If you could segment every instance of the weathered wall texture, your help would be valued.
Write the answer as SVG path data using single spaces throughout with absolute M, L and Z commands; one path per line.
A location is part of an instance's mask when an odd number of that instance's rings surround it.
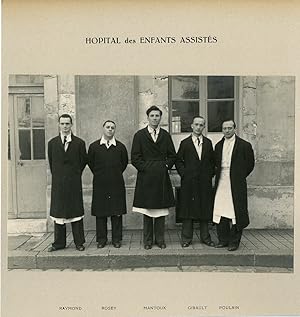
M 169 119 L 168 114 L 168 76 L 139 76 L 137 79 L 138 106 L 138 128 L 140 129 L 145 127 L 148 122 L 146 112 L 148 108 L 154 105 L 158 106 L 163 112 L 161 123 L 161 125 L 164 129 L 168 130 L 169 125 L 168 122 Z
M 293 227 L 294 159 L 294 132 L 295 116 L 294 112 L 295 98 L 295 77 L 274 77 L 260 76 L 258 77 L 243 77 L 242 84 L 242 95 L 240 123 L 243 128 L 241 136 L 251 142 L 255 151 L 256 163 L 255 169 L 248 179 L 249 191 L 249 211 L 251 222 L 251 227 L 256 228 L 264 228 L 273 227 L 288 228 Z
M 289 228 L 293 226 L 294 160 L 294 101 L 295 77 L 252 77 L 241 77 L 241 95 L 239 115 L 240 136 L 248 140 L 252 143 L 255 152 L 256 162 L 255 170 L 248 179 L 249 193 L 249 211 L 252 228 Z M 45 107 L 47 115 L 46 140 L 56 135 L 58 131 L 57 122 L 58 114 L 65 112 L 73 114 L 76 119 L 73 131 L 85 140 L 88 149 L 89 144 L 100 137 L 103 120 L 111 119 L 117 122 L 116 138 L 125 143 L 130 156 L 132 138 L 137 129 L 145 127 L 147 123 L 146 110 L 152 105 L 158 105 L 163 111 L 162 126 L 168 130 L 168 78 L 164 76 L 49 76 L 45 78 Z M 124 218 L 124 227 L 129 228 L 142 228 L 142 216 L 131 212 L 136 176 L 136 169 L 130 163 L 124 174 L 126 186 L 128 214 Z M 92 196 L 92 174 L 86 167 L 83 178 L 85 209 L 85 229 L 95 229 L 95 219 L 89 215 Z M 167 225 L 170 229 L 175 226 L 175 214 L 173 210 L 167 219 Z M 174 187 L 179 185 L 179 176 L 173 171 L 171 177 Z M 48 168 L 48 179 L 47 202 L 49 211 L 50 195 L 50 174 Z
M 85 140 L 87 149 L 92 142 L 100 138 L 102 134 L 102 128 L 103 122 L 109 119 L 116 122 L 116 131 L 115 138 L 125 144 L 130 157 L 132 137 L 136 130 L 137 122 L 137 117 L 136 86 L 137 84 L 135 76 L 76 76 L 76 99 L 78 135 Z M 85 216 L 85 227 L 88 229 L 95 229 L 95 217 L 91 216 L 92 186 L 92 174 L 88 167 L 84 170 L 83 179 L 83 185 Z M 135 170 L 131 164 L 129 164 L 124 174 L 127 196 L 127 209 L 132 210 L 133 194 L 134 190 L 136 174 Z M 134 220 L 130 219 L 136 215 L 128 214 L 124 219 L 124 226 L 128 227 L 133 220 L 134 223 L 133 227 L 137 226 Z

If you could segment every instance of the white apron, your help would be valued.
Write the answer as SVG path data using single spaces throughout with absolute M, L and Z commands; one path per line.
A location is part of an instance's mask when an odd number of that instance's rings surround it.
M 226 167 L 221 169 L 221 172 L 217 190 L 215 198 L 214 210 L 213 215 L 213 222 L 219 224 L 221 217 L 225 217 L 231 219 L 232 219 L 232 224 L 236 224 L 236 222 L 233 202 L 231 190 L 230 173 L 230 167 Z
M 148 216 L 153 218 L 157 218 L 162 216 L 166 216 L 169 215 L 169 210 L 168 208 L 154 209 L 150 209 L 135 207 L 133 205 L 133 212 L 137 212 Z

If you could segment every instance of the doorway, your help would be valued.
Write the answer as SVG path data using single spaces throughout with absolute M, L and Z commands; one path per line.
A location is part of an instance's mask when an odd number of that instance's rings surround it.
M 25 92 L 24 87 L 21 93 L 13 93 L 9 94 L 9 114 L 8 133 L 9 137 L 8 142 L 8 164 L 9 206 L 8 215 L 10 219 L 15 218 L 21 218 L 25 219 L 32 218 L 37 219 L 42 218 L 46 218 L 46 164 L 45 139 L 45 121 L 44 98 L 42 93 L 35 93 Z

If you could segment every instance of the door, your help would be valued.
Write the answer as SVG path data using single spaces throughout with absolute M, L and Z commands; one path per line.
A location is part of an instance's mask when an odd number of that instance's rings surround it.
M 9 96 L 9 117 L 10 122 L 9 126 L 10 142 L 10 158 L 11 172 L 10 170 L 12 191 L 11 197 L 10 218 L 46 218 L 46 165 L 45 142 L 45 121 L 44 100 L 43 95 L 35 94 L 15 94 Z

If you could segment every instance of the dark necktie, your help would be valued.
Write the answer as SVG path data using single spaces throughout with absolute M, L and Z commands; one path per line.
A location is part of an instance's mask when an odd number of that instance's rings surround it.
M 110 144 L 108 139 L 107 142 L 107 147 L 109 147 L 109 143 Z
M 197 137 L 198 147 L 200 146 L 200 139 L 201 138 Z
M 64 149 L 65 153 L 67 150 L 67 137 L 65 134 L 63 143 Z
M 154 129 L 154 140 L 156 141 L 157 137 L 157 133 L 156 135 L 157 131 L 158 130 Z

